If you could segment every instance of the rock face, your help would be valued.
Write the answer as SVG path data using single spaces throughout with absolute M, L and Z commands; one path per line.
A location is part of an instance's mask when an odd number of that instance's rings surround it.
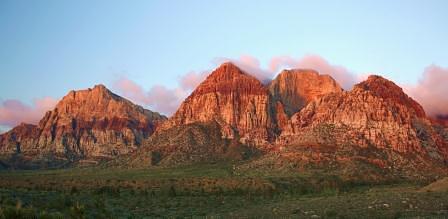
M 379 76 L 370 76 L 367 80 L 356 85 L 352 91 L 328 94 L 310 103 L 292 117 L 289 128 L 285 129 L 278 140 L 280 144 L 300 144 L 312 142 L 319 144 L 319 141 L 309 136 L 316 136 L 321 139 L 326 136 L 333 136 L 332 142 L 334 146 L 351 145 L 362 148 L 372 147 L 383 150 L 390 150 L 404 154 L 411 154 L 422 158 L 444 162 L 448 159 L 447 142 L 443 138 L 432 126 L 431 122 L 425 118 L 425 114 L 421 106 L 410 98 L 394 83 Z
M 128 153 L 136 149 L 144 139 L 153 133 L 156 127 L 165 117 L 145 109 L 119 96 L 114 94 L 102 85 L 98 85 L 91 89 L 69 92 L 56 106 L 54 110 L 47 112 L 37 126 L 23 124 L 1 136 L 1 146 L 2 152 L 29 154 L 52 154 L 70 159 L 110 158 L 116 155 Z
M 36 140 L 39 135 L 39 131 L 36 125 L 21 123 L 21 124 L 9 131 L 1 135 L 0 136 L 0 154 L 9 154 L 19 152 L 21 152 L 21 145 L 32 145 L 36 143 Z
M 393 82 L 376 75 L 370 75 L 366 81 L 360 83 L 355 86 L 356 89 L 361 89 L 370 91 L 374 95 L 382 98 L 388 102 L 393 103 L 397 103 L 407 107 L 414 111 L 417 116 L 421 118 L 425 117 L 425 113 L 423 107 L 403 92 L 402 88 L 393 83 Z
M 210 74 L 193 92 L 181 105 L 177 111 L 165 126 L 164 128 L 169 128 L 180 125 L 189 124 L 197 122 L 206 122 L 215 121 L 220 124 L 223 137 L 229 139 L 239 138 L 243 143 L 259 145 L 267 143 L 272 138 L 271 129 L 273 126 L 271 116 L 269 93 L 260 81 L 244 72 L 232 63 L 224 63 Z
M 341 93 L 342 89 L 334 79 L 328 75 L 319 75 L 319 73 L 313 70 L 305 69 L 295 69 L 291 70 L 284 70 L 273 80 L 269 86 L 269 89 L 274 101 L 282 103 L 285 112 L 289 117 L 304 107 L 310 102 L 324 95 L 331 93 Z

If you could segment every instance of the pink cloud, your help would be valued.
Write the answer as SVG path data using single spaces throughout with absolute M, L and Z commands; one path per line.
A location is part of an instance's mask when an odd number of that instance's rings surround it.
M 125 77 L 122 77 L 115 81 L 112 88 L 117 91 L 121 95 L 141 105 L 147 106 L 152 110 L 168 115 L 172 115 L 177 109 L 181 103 L 207 76 L 212 70 L 206 70 L 204 71 L 196 72 L 192 71 L 180 77 L 178 81 L 178 86 L 173 89 L 168 88 L 162 85 L 155 85 L 147 91 L 133 81 Z M 261 69 L 259 61 L 255 58 L 247 55 L 244 55 L 237 59 L 218 58 L 214 60 L 215 65 L 227 61 L 231 61 L 242 69 L 248 73 L 252 74 L 259 79 L 263 81 L 270 81 L 274 75 L 271 72 Z
M 137 84 L 133 81 L 125 77 L 120 78 L 114 82 L 113 87 L 115 89 L 119 91 L 124 96 L 130 99 L 139 104 L 147 104 L 147 98 L 145 92 L 141 86 Z
M 198 72 L 192 71 L 178 78 L 178 85 L 175 89 L 168 88 L 162 85 L 155 85 L 147 91 L 133 81 L 125 77 L 121 78 L 114 83 L 113 87 L 120 94 L 141 105 L 147 106 L 151 109 L 155 111 L 170 115 L 176 111 L 180 104 L 207 76 L 213 70 L 207 70 Z M 243 55 L 236 59 L 226 58 L 217 58 L 212 61 L 216 66 L 229 61 L 235 64 L 247 73 L 252 75 L 265 84 L 269 83 L 274 77 L 283 67 L 296 68 L 311 68 L 316 70 L 323 74 L 328 74 L 332 76 L 346 89 L 351 88 L 355 82 L 359 80 L 355 75 L 350 72 L 344 67 L 330 64 L 326 60 L 319 56 L 314 55 L 306 56 L 301 59 L 297 59 L 287 56 L 280 56 L 272 58 L 267 69 L 262 68 L 259 60 L 253 56 L 247 55 Z
M 193 90 L 205 79 L 210 72 L 211 71 L 203 71 L 198 73 L 196 72 L 190 72 L 179 78 L 180 87 L 185 90 Z
M 416 85 L 407 85 L 403 86 L 406 92 L 423 106 L 426 112 L 429 116 L 448 115 L 448 84 L 447 86 L 448 78 L 448 68 L 443 68 L 436 65 L 432 65 L 427 67 L 423 73 L 422 77 Z
M 133 81 L 125 77 L 121 77 L 121 78 L 115 81 L 113 85 L 113 89 L 118 91 L 119 94 L 137 103 L 138 104 L 150 107 L 150 109 L 167 115 L 171 115 L 176 110 L 180 103 L 184 98 L 185 94 L 182 90 L 176 89 L 170 89 L 162 85 L 155 85 L 147 91 L 146 91 L 139 85 Z
M 359 81 L 359 78 L 353 73 L 346 68 L 342 66 L 338 65 L 334 65 L 330 63 L 326 60 L 320 56 L 316 55 L 307 55 L 299 59 L 295 59 L 289 56 L 281 56 L 273 57 L 270 62 L 269 67 L 272 72 L 279 71 L 283 68 L 304 68 L 313 69 L 317 71 L 321 74 L 326 74 L 332 76 L 343 88 L 347 90 L 351 89 L 353 85 Z
M 273 57 L 270 62 L 269 65 L 270 70 L 274 72 L 277 72 L 282 70 L 282 68 L 296 68 L 298 60 L 295 59 L 289 56 L 275 56 L 277 57 Z
M 321 74 L 327 74 L 333 77 L 344 89 L 349 90 L 353 87 L 354 84 L 360 81 L 364 77 L 360 77 L 353 73 L 343 66 L 331 64 L 321 56 L 315 55 L 307 55 L 299 59 L 294 58 L 290 56 L 278 56 L 271 58 L 267 69 L 263 69 L 260 64 L 259 60 L 249 55 L 241 55 L 238 59 L 222 58 L 218 58 L 214 60 L 214 64 L 220 64 L 227 61 L 231 61 L 246 72 L 254 76 L 265 84 L 270 82 L 274 77 L 278 73 L 285 68 L 305 68 L 317 70 Z
M 153 107 L 156 111 L 162 112 L 168 115 L 170 115 L 176 111 L 178 106 L 179 106 L 182 99 L 177 95 L 177 91 L 172 89 L 166 88 L 165 86 L 161 85 L 154 85 L 147 93 L 147 103 L 148 105 Z
M 28 105 L 18 100 L 13 99 L 2 101 L 0 107 L 0 126 L 13 127 L 23 122 L 27 123 L 36 124 L 43 116 L 46 112 L 54 108 L 57 102 L 58 101 L 50 97 L 46 97 L 34 100 L 32 105 Z

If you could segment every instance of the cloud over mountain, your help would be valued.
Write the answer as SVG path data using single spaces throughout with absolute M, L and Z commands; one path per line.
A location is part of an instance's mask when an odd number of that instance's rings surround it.
M 43 98 L 35 99 L 32 105 L 28 105 L 19 100 L 11 99 L 5 100 L 0 103 L 0 126 L 12 127 L 17 125 L 23 122 L 28 123 L 35 124 L 42 118 L 46 111 L 50 110 L 56 105 L 57 101 L 56 99 L 49 97 L 45 97 Z
M 319 55 L 307 55 L 301 58 L 294 58 L 290 56 L 276 56 L 270 59 L 266 68 L 263 68 L 259 60 L 253 56 L 247 55 L 243 55 L 236 59 L 226 58 L 216 58 L 211 62 L 217 66 L 224 62 L 232 62 L 246 72 L 251 74 L 267 85 L 283 68 L 301 68 L 317 70 L 321 74 L 327 74 L 331 76 L 346 90 L 350 90 L 353 85 L 368 78 L 366 74 L 357 74 L 340 65 L 336 65 L 331 63 Z M 142 105 L 147 106 L 154 110 L 170 115 L 176 111 L 182 100 L 188 96 L 192 90 L 204 80 L 210 72 L 210 70 L 192 71 L 179 77 L 177 87 L 171 88 L 161 85 L 156 85 L 147 90 L 135 82 L 125 77 L 121 78 L 114 83 L 113 87 L 120 94 Z M 424 70 L 421 80 L 416 85 L 402 85 L 406 92 L 423 106 L 428 115 L 432 116 L 441 115 L 448 115 L 448 87 L 445 83 L 448 79 L 448 69 L 435 65 L 431 65 Z
M 448 115 L 448 87 L 447 83 L 448 79 L 448 68 L 444 68 L 436 65 L 431 65 L 425 69 L 421 78 L 416 85 L 411 85 L 403 86 L 407 93 L 419 102 L 424 108 L 427 114 L 431 116 Z
M 125 97 L 139 104 L 150 108 L 155 111 L 163 113 L 167 115 L 171 115 L 177 108 L 180 102 L 185 95 L 183 90 L 179 88 L 173 89 L 168 88 L 162 85 L 155 85 L 147 91 L 144 90 L 142 86 L 133 81 L 126 77 L 121 77 L 120 79 L 116 80 L 113 84 L 112 88 Z
M 299 68 L 312 69 L 317 71 L 321 74 L 327 74 L 333 77 L 344 89 L 349 90 L 354 84 L 358 82 L 358 77 L 353 73 L 346 68 L 339 65 L 335 65 L 330 63 L 322 57 L 317 55 L 307 55 L 299 59 L 295 59 L 289 56 L 277 56 L 272 58 L 269 64 L 269 69 L 274 72 L 278 72 L 283 68 Z
M 326 74 L 330 75 L 343 86 L 344 89 L 350 89 L 355 83 L 359 81 L 358 77 L 343 66 L 333 65 L 323 58 L 317 55 L 309 55 L 298 59 L 288 56 L 276 56 L 271 59 L 267 68 L 263 68 L 259 60 L 251 55 L 243 55 L 238 58 L 227 58 L 221 57 L 215 58 L 212 62 L 215 67 L 225 62 L 232 62 L 244 71 L 252 75 L 266 85 L 284 68 L 309 68 L 317 70 L 322 74 Z M 207 76 L 211 70 L 191 71 L 179 77 L 177 87 L 173 88 L 169 88 L 163 85 L 158 84 L 146 90 L 140 85 L 126 77 L 122 77 L 114 82 L 112 88 L 125 97 L 141 105 L 149 107 L 153 110 L 163 113 L 167 115 L 171 115 L 176 111 L 180 104 Z
M 270 82 L 272 80 L 276 73 L 275 72 L 270 70 L 271 69 L 264 69 L 262 68 L 258 59 L 252 56 L 248 55 L 243 55 L 238 58 L 239 59 L 223 58 L 217 58 L 213 61 L 216 66 L 218 66 L 224 62 L 231 62 L 238 66 L 240 68 L 247 73 L 248 73 L 255 77 L 263 83 L 266 84 Z

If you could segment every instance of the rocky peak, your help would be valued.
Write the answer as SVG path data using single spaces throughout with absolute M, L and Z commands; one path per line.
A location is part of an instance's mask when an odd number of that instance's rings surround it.
M 317 71 L 309 69 L 294 69 L 290 70 L 284 70 L 273 80 L 269 86 L 269 90 L 275 101 L 278 101 L 284 105 L 285 113 L 289 116 L 291 116 L 312 101 L 320 97 L 329 93 L 337 93 L 342 92 L 342 89 L 338 83 L 329 75 L 320 75 Z
M 8 154 L 20 152 L 20 145 L 18 142 L 28 143 L 32 143 L 34 138 L 38 137 L 39 131 L 36 125 L 22 123 L 7 132 L 0 135 L 0 152 L 3 154 Z
M 249 140 L 258 142 L 256 144 L 267 141 L 269 137 L 268 127 L 272 126 L 269 107 L 269 94 L 267 89 L 257 79 L 243 71 L 232 63 L 228 62 L 221 65 L 208 76 L 192 93 L 181 105 L 177 111 L 166 125 L 166 129 L 178 125 L 202 122 L 216 121 L 222 126 L 223 137 L 228 138 L 236 138 L 237 135 L 244 141 Z
M 55 108 L 56 109 L 49 113 L 61 116 L 75 118 L 86 120 L 100 120 L 106 118 L 111 118 L 113 117 L 127 119 L 131 118 L 142 121 L 146 119 L 155 120 L 163 120 L 164 116 L 147 110 L 140 106 L 134 104 L 128 100 L 117 95 L 112 92 L 103 85 L 96 85 L 92 88 L 76 91 L 71 91 L 59 101 Z
M 20 124 L 2 135 L 7 136 L 14 138 L 22 138 L 20 137 L 31 135 L 36 133 L 37 126 L 32 124 L 22 123 L 20 123 Z
M 23 122 L 18 125 L 18 126 L 15 127 L 10 131 L 14 131 L 24 133 L 31 131 L 37 127 L 36 125 L 25 123 Z
M 425 113 L 423 107 L 414 100 L 404 93 L 401 87 L 400 87 L 393 82 L 382 77 L 377 75 L 370 75 L 368 79 L 356 85 L 353 90 L 365 90 L 370 92 L 374 95 L 382 98 L 388 101 L 398 103 L 413 109 L 418 117 L 423 118 L 425 117 Z
M 167 118 L 157 113 L 152 112 L 132 103 L 132 102 L 115 94 L 109 90 L 103 85 L 97 85 L 92 88 L 76 91 L 71 91 L 58 102 L 54 110 L 48 111 L 40 121 L 38 127 L 27 125 L 20 125 L 14 129 L 14 133 L 24 133 L 21 138 L 8 138 L 11 140 L 7 144 L 12 148 L 16 145 L 20 146 L 20 151 L 25 154 L 40 153 L 50 153 L 71 159 L 78 159 L 101 157 L 111 157 L 120 154 L 125 154 L 137 148 L 145 138 L 150 136 L 158 125 Z M 21 131 L 21 129 L 32 130 L 32 133 Z
M 226 62 L 221 65 L 208 76 L 194 91 L 190 96 L 191 97 L 208 93 L 213 93 L 218 92 L 222 94 L 226 94 L 240 92 L 247 94 L 254 94 L 254 95 L 266 93 L 266 90 L 260 81 L 259 81 L 254 77 L 248 74 L 243 71 L 237 66 L 230 62 Z
M 237 66 L 231 62 L 226 62 L 224 63 L 223 63 L 215 70 L 209 75 L 208 80 L 212 80 L 216 82 L 218 82 L 218 80 L 232 80 L 237 78 L 242 75 L 248 75 L 244 72 Z

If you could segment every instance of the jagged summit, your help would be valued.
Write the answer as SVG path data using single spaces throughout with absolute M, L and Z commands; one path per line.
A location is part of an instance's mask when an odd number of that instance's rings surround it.
M 58 102 L 53 113 L 64 114 L 73 117 L 82 117 L 88 120 L 91 118 L 99 119 L 108 117 L 129 118 L 133 117 L 141 120 L 147 117 L 158 119 L 164 117 L 159 114 L 146 110 L 142 107 L 137 105 L 126 99 L 113 93 L 103 85 L 96 85 L 92 88 L 75 91 L 71 91 Z
M 397 85 L 393 82 L 381 76 L 377 75 L 369 75 L 368 79 L 354 86 L 354 90 L 366 90 L 372 92 L 376 96 L 380 97 L 386 100 L 399 103 L 411 108 L 414 110 L 418 117 L 423 118 L 426 116 L 425 112 L 422 106 L 414 100 L 404 93 L 403 89 Z
M 108 90 L 105 85 L 101 84 L 97 84 L 93 86 L 95 87 L 92 89 L 96 90 L 94 89 L 103 90 Z
M 227 62 L 222 64 L 209 75 L 192 93 L 189 98 L 199 95 L 210 93 L 218 92 L 224 94 L 234 93 L 239 92 L 255 94 L 262 94 L 266 92 L 266 90 L 262 83 L 254 77 L 246 73 L 231 62 Z
M 230 80 L 234 80 L 240 77 L 252 77 L 252 76 L 245 72 L 240 68 L 233 63 L 231 62 L 224 62 L 219 66 L 207 77 L 205 81 L 219 82 L 217 81 L 222 80 L 226 81 Z

